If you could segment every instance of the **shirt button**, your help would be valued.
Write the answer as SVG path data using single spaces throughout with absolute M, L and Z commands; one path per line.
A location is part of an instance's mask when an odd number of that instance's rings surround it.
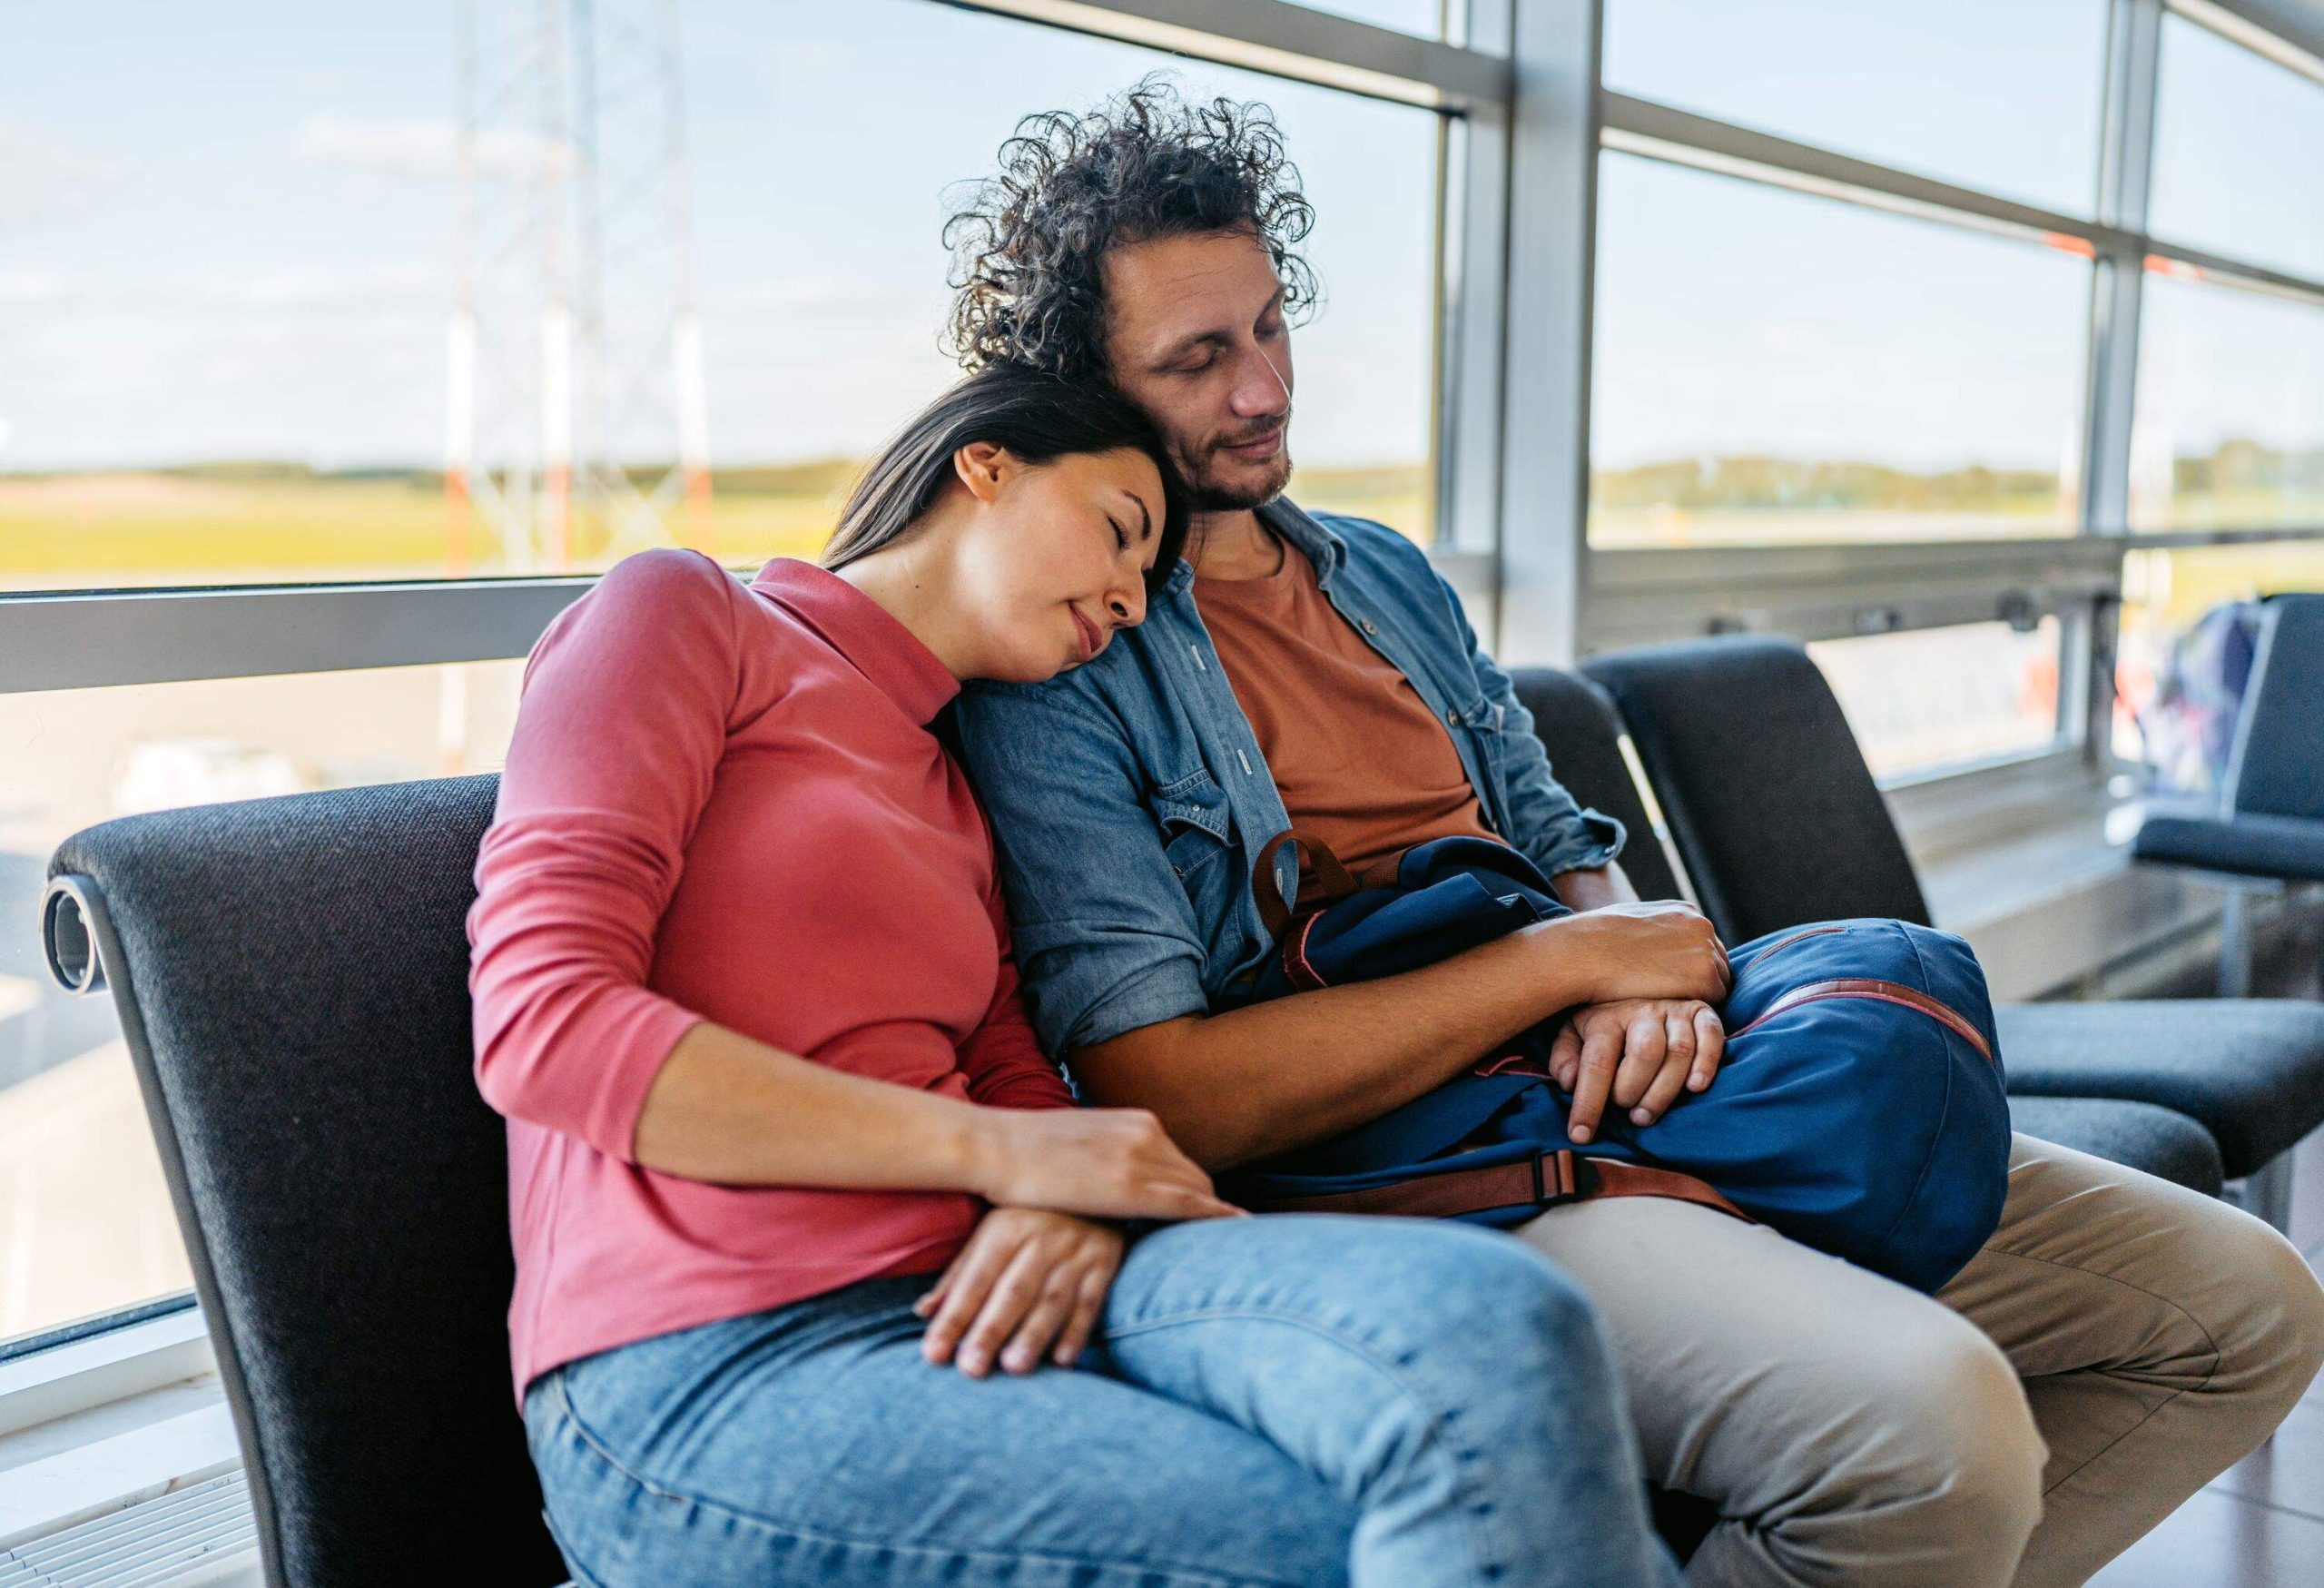
M 1364 633 L 1368 636 L 1376 636 L 1376 629 L 1372 621 L 1366 619 L 1361 621 L 1360 626 Z

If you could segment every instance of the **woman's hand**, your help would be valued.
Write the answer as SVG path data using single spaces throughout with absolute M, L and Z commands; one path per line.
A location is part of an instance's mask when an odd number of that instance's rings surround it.
M 1124 1238 L 1113 1228 L 1067 1215 L 1036 1208 L 1004 1207 L 989 1211 L 936 1285 L 915 1303 L 915 1313 L 931 1320 L 923 1339 L 923 1356 L 933 1365 L 953 1362 L 970 1377 L 985 1376 L 996 1361 L 1009 1374 L 1029 1374 L 1046 1356 L 1059 1366 L 1070 1366 L 1089 1339 L 1123 1255 Z
M 1545 952 L 1556 955 L 1568 969 L 1581 969 L 1589 1004 L 1601 1004 L 1640 1000 L 1682 1000 L 1715 1003 L 1724 999 L 1732 981 L 1726 952 L 1709 920 L 1690 906 L 1675 902 L 1615 903 L 1526 929 L 1539 936 Z
M 1588 1005 L 1573 1011 L 1554 1041 L 1549 1061 L 1553 1080 L 1574 1097 L 1569 1111 L 1570 1135 L 1579 1144 L 1593 1138 L 1609 1100 L 1628 1110 L 1631 1123 L 1644 1127 L 1660 1117 L 1683 1090 L 1700 1092 L 1710 1084 L 1721 1058 L 1725 1031 L 1718 1016 L 1706 1002 L 1682 1000 L 1634 1000 Z
M 1154 1114 L 1139 1109 L 990 1109 L 977 1110 L 984 1135 L 971 1153 L 980 1165 L 971 1187 L 993 1204 L 1095 1217 L 1178 1220 L 1241 1215 L 1243 1211 L 1216 1196 L 1209 1177 L 1171 1140 Z

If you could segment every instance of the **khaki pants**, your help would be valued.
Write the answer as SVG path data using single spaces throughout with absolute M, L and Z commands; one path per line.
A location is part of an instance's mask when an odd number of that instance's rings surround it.
M 1597 1303 L 1613 1344 L 1650 1477 L 1718 1504 L 1723 1518 L 1688 1568 L 1689 1584 L 2027 1585 L 2078 1584 L 2271 1433 L 2324 1363 L 2324 1292 L 2294 1248 L 2264 1223 L 2219 1201 L 2084 1154 L 2017 1136 L 2005 1210 L 1994 1238 L 1935 1300 L 1760 1228 L 1686 1203 L 1640 1198 L 1582 1204 L 1547 1211 L 1519 1232 L 1568 1271 Z

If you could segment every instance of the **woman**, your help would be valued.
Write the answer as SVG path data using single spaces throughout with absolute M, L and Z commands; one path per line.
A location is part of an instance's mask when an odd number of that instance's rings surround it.
M 966 677 L 1037 681 L 1088 658 L 1143 615 L 1147 587 L 1177 557 L 1187 508 L 1149 423 L 1118 400 L 1004 368 L 963 381 L 912 422 L 865 474 L 820 566 L 778 558 L 746 588 L 697 553 L 653 551 L 625 561 L 555 623 L 534 651 L 470 922 L 479 1088 L 508 1121 L 517 1277 L 510 1317 L 515 1378 L 553 1531 L 583 1584 L 803 1583 L 1452 1585 L 1670 1583 L 1675 1569 L 1651 1534 L 1606 1351 L 1581 1301 L 1545 1262 L 1497 1234 L 1409 1221 L 1238 1218 L 1147 1113 L 1077 1109 L 1021 1011 L 987 829 L 960 770 L 928 728 Z M 1129 1247 L 1111 1218 L 1172 1221 Z

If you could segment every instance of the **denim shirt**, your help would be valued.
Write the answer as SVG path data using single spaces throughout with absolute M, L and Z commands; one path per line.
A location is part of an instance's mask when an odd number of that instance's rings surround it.
M 955 705 L 960 748 L 996 833 L 1024 993 L 1039 1040 L 1054 1058 L 1137 1028 L 1216 1007 L 1248 985 L 1271 945 L 1252 892 L 1253 861 L 1268 838 L 1291 825 L 1275 784 L 1197 611 L 1192 567 L 1183 562 L 1152 599 L 1140 626 L 1120 632 L 1096 659 L 1039 685 L 970 684 Z M 1507 676 L 1481 649 L 1456 595 L 1412 541 L 1367 519 L 1312 516 L 1283 499 L 1258 509 L 1267 524 L 1308 557 L 1331 606 L 1404 676 L 1452 737 L 1491 830 L 1530 855 L 1548 874 L 1608 864 L 1624 842 L 1620 823 L 1579 805 L 1559 783 Z M 1298 859 L 1286 848 L 1276 859 L 1275 881 L 1287 902 L 1296 895 Z

